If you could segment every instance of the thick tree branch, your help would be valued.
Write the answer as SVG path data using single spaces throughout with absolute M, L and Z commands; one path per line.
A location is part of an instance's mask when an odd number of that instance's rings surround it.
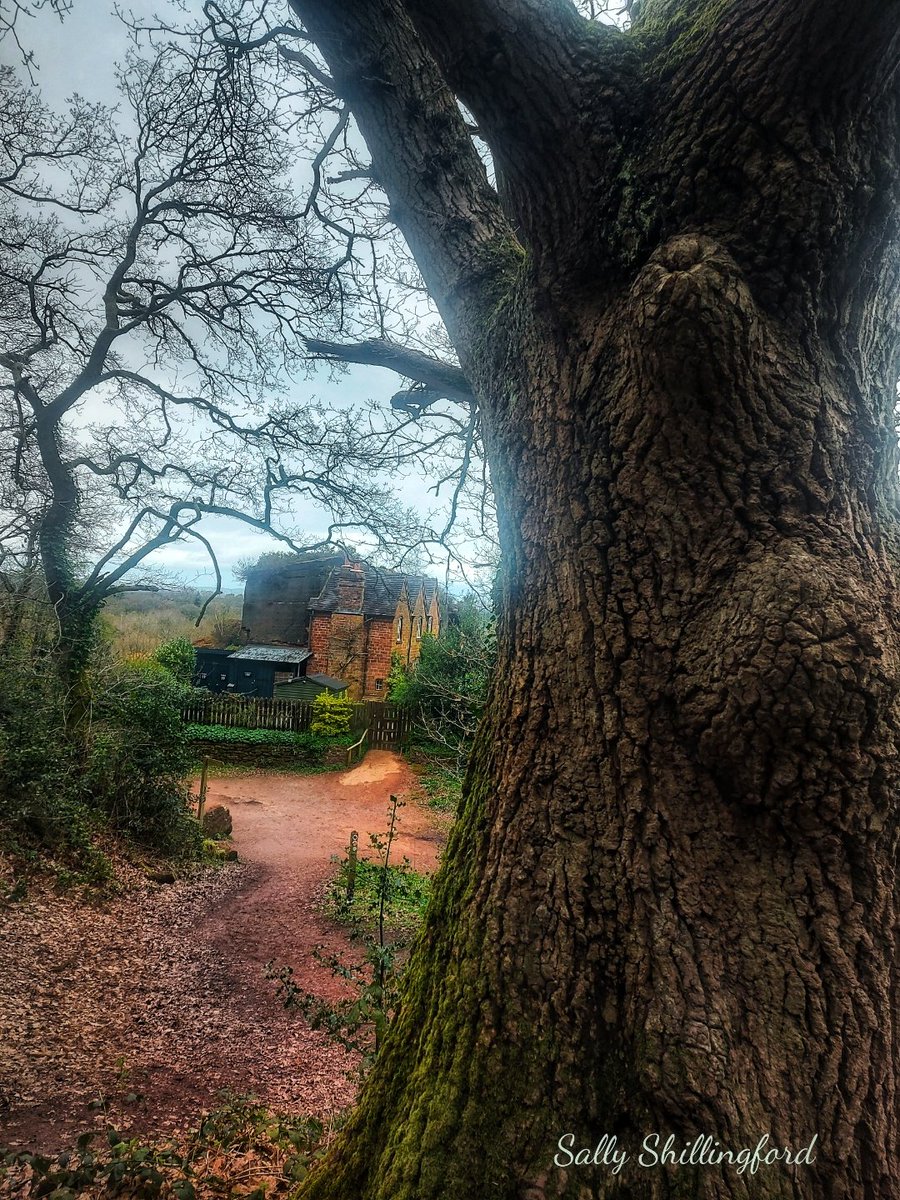
M 312 354 L 344 362 L 389 369 L 406 378 L 413 379 L 449 399 L 471 405 L 476 400 L 464 373 L 460 368 L 413 349 L 398 345 L 385 339 L 371 339 L 358 343 L 338 343 L 306 337 L 303 342 Z
M 729 86 L 754 108 L 777 101 L 786 115 L 802 111 L 850 117 L 850 109 L 876 101 L 896 72 L 900 53 L 900 4 L 895 0 L 858 0 L 850 5 L 841 0 L 766 0 L 748 13 L 739 1 L 724 8 L 713 0 L 688 5 L 682 0 L 646 0 L 635 28 L 641 40 L 674 71 L 691 72 L 699 59 L 705 61 L 709 76 L 709 53 L 728 67 Z
M 378 178 L 389 195 L 392 215 L 411 247 L 429 289 L 452 332 L 464 326 L 475 328 L 484 320 L 519 259 L 513 235 L 472 142 L 454 96 L 399 0 L 352 0 L 339 4 L 331 0 L 290 0 L 332 71 L 339 94 L 348 102 L 370 149 Z
M 569 0 L 452 0 L 436 5 L 427 0 L 407 0 L 404 6 L 437 62 L 447 83 L 476 117 L 479 135 L 490 145 L 504 208 L 532 249 L 545 241 L 550 213 L 558 219 L 551 254 L 589 244 L 579 215 L 592 207 L 592 195 L 607 193 L 619 159 L 623 130 L 631 127 L 642 107 L 638 51 L 622 30 L 584 19 Z
M 450 85 L 477 118 L 479 131 L 492 147 L 494 154 L 512 163 L 513 153 L 543 148 L 534 146 L 536 131 L 552 132 L 557 140 L 574 119 L 579 97 L 594 81 L 585 69 L 596 63 L 601 41 L 622 36 L 616 30 L 596 27 L 581 16 L 570 0 L 449 0 L 437 5 L 425 0 L 406 0 L 405 8 Z

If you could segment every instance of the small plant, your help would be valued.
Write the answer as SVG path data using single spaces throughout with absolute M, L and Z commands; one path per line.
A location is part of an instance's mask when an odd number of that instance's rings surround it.
M 354 866 L 351 855 L 342 863 L 332 891 L 331 904 L 334 915 L 348 924 L 355 940 L 363 946 L 362 962 L 348 963 L 340 955 L 326 954 L 317 946 L 313 956 L 334 974 L 353 985 L 355 994 L 338 1002 L 328 1002 L 296 986 L 291 966 L 276 967 L 271 961 L 266 967 L 267 977 L 276 981 L 276 993 L 286 1008 L 299 1010 L 314 1028 L 321 1029 L 346 1048 L 361 1053 L 363 1070 L 371 1064 L 381 1045 L 397 1006 L 405 962 L 404 952 L 418 928 L 427 903 L 431 880 L 412 871 L 406 858 L 398 866 L 390 862 L 402 802 L 395 796 L 390 797 L 389 826 L 385 835 L 373 834 L 369 838 L 378 860 L 360 859 Z
M 354 709 L 354 702 L 345 695 L 337 695 L 324 690 L 314 699 L 312 718 L 310 728 L 312 733 L 327 736 L 332 736 L 349 733 Z

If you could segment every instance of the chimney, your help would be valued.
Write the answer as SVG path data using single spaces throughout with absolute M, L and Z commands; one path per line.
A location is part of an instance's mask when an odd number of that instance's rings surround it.
M 340 571 L 337 586 L 338 605 L 340 611 L 363 612 L 364 578 L 362 564 L 357 560 L 347 560 Z

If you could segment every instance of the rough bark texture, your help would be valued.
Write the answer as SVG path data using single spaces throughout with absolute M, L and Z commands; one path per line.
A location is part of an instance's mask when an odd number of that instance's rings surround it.
M 102 603 L 79 586 L 73 561 L 73 535 L 80 503 L 79 492 L 72 468 L 64 461 L 60 446 L 60 431 L 54 412 L 41 406 L 34 396 L 35 432 L 50 491 L 49 502 L 39 525 L 38 541 L 47 595 L 58 631 L 53 657 L 56 673 L 62 688 L 64 718 L 68 732 L 79 740 L 83 735 L 83 725 L 88 716 L 90 700 L 87 668 L 96 633 L 96 623 Z
M 649 0 L 637 28 L 625 36 L 583 24 L 562 0 L 294 2 L 357 116 L 480 403 L 500 510 L 505 560 L 500 671 L 399 1018 L 348 1130 L 303 1194 L 304 1200 L 673 1199 L 889 1200 L 900 1180 L 900 1005 L 896 877 L 900 651 L 894 572 L 886 549 L 895 515 L 897 64 L 900 5 L 819 0 Z M 708 1134 L 724 1147 L 816 1144 L 814 1164 L 740 1174 L 730 1167 L 639 1168 L 641 1139 L 657 1131 L 683 1145 Z M 632 1156 L 623 1169 L 553 1166 L 559 1135 L 571 1132 L 580 1148 L 614 1133 Z M 462 97 L 489 140 L 503 179 L 495 197 L 462 143 L 448 96 Z

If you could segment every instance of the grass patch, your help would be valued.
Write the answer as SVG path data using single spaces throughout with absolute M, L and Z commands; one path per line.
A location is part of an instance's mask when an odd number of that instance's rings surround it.
M 465 766 L 465 756 L 458 750 L 422 737 L 411 739 L 404 753 L 418 778 L 418 801 L 438 811 L 455 813 L 461 800 L 462 782 Z
M 378 916 L 382 885 L 385 893 L 385 923 L 393 932 L 409 936 L 415 933 L 422 921 L 431 893 L 431 875 L 417 872 L 411 869 L 406 861 L 384 868 L 377 862 L 361 857 L 357 862 L 353 900 L 347 899 L 350 866 L 347 858 L 342 861 L 335 876 L 329 897 L 328 912 L 336 919 L 349 926 L 354 933 L 364 929 L 371 929 Z
M 461 800 L 462 780 L 455 772 L 434 763 L 428 763 L 420 775 L 418 782 L 425 802 L 431 807 L 443 812 L 455 812 Z

